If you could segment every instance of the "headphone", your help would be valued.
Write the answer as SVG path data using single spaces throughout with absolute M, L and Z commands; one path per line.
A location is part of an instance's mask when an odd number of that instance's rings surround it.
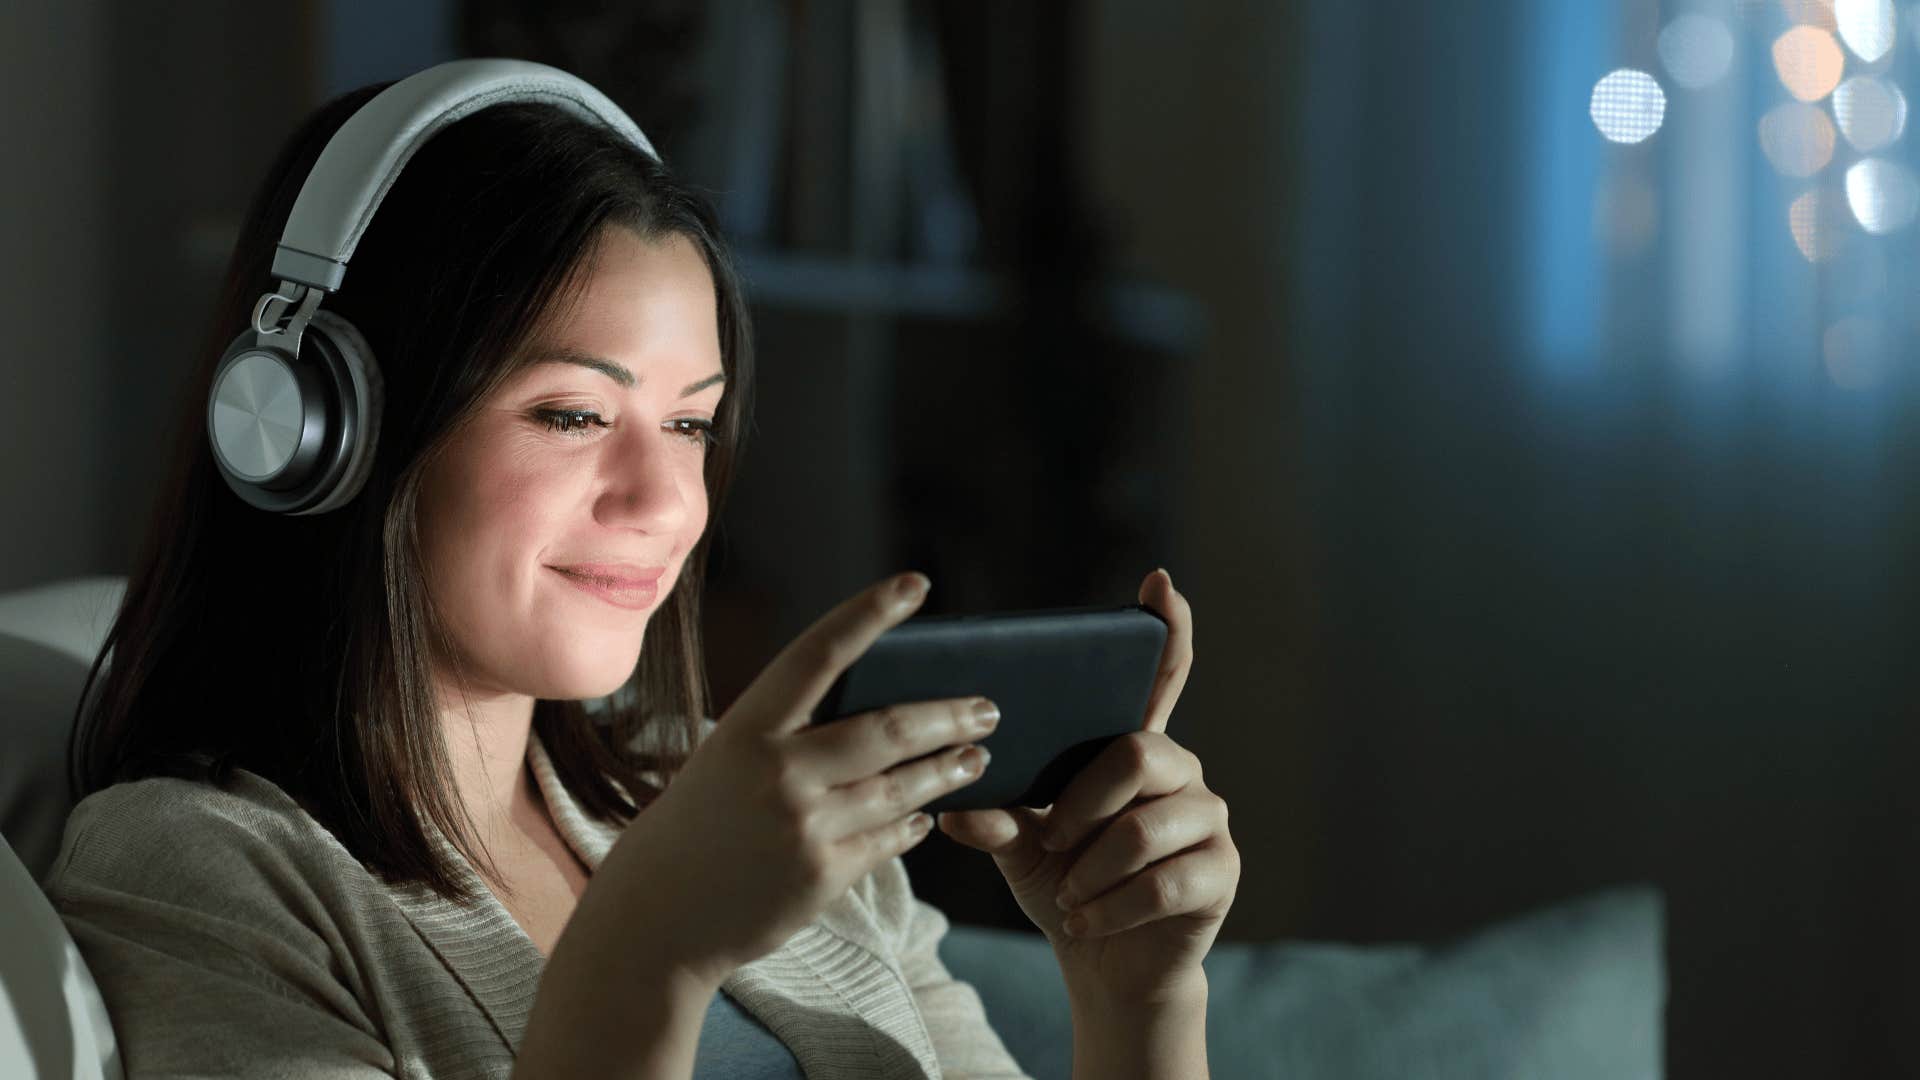
M 549 103 L 620 133 L 657 162 L 660 156 L 634 122 L 598 90 L 564 71 L 537 62 L 469 58 L 440 64 L 399 80 L 356 110 L 324 147 L 295 201 L 271 266 L 279 285 L 261 296 L 252 309 L 251 326 L 232 340 L 215 369 L 205 419 L 216 463 L 230 488 L 253 507 L 291 515 L 321 514 L 345 505 L 361 490 L 374 458 L 383 404 L 383 377 L 363 336 L 347 319 L 318 307 L 326 295 L 339 289 L 349 260 L 380 202 L 412 155 L 441 128 L 487 106 L 518 101 Z

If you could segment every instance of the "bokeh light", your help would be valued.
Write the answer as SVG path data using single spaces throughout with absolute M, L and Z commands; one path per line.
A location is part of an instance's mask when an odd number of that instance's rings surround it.
M 1726 75 L 1734 54 L 1734 40 L 1725 23 L 1720 19 L 1690 12 L 1677 17 L 1660 32 L 1657 45 L 1659 56 L 1668 74 L 1678 86 L 1690 89 L 1698 89 L 1714 83 Z
M 1786 176 L 1801 178 L 1809 176 L 1825 167 L 1832 158 L 1836 140 L 1835 128 L 1823 109 L 1801 102 L 1785 102 L 1770 110 L 1759 122 L 1759 141 L 1764 153 L 1777 171 Z
M 1904 96 L 1892 82 L 1875 76 L 1856 76 L 1845 81 L 1832 94 L 1832 107 L 1841 132 L 1856 150 L 1868 153 L 1884 148 L 1901 137 L 1907 117 L 1907 105 Z
M 1835 0 L 1833 11 L 1838 33 L 1847 46 L 1866 63 L 1875 63 L 1891 50 L 1897 39 L 1895 12 L 1892 0 Z
M 1590 103 L 1590 114 L 1599 131 L 1612 142 L 1638 143 L 1652 135 L 1663 124 L 1666 97 L 1655 79 L 1645 71 L 1623 68 L 1609 73 L 1596 83 Z
M 1781 0 L 1780 6 L 1787 23 L 1812 25 L 1830 31 L 1836 28 L 1832 0 Z
M 1880 321 L 1858 315 L 1850 315 L 1835 322 L 1823 333 L 1822 350 L 1824 365 L 1829 378 L 1838 386 L 1848 389 L 1866 388 L 1880 382 L 1890 360 L 1887 336 Z
M 1911 225 L 1920 209 L 1920 183 L 1904 166 L 1879 158 L 1866 158 L 1857 162 L 1847 170 L 1845 184 L 1848 204 L 1860 225 L 1870 233 L 1883 234 Z
M 1816 189 L 1805 192 L 1788 207 L 1788 222 L 1793 239 L 1801 254 L 1810 262 L 1819 263 L 1833 258 L 1843 248 L 1850 227 L 1844 207 L 1835 195 Z
M 1829 94 L 1839 83 L 1845 68 L 1845 59 L 1839 45 L 1830 32 L 1814 26 L 1800 25 L 1787 30 L 1773 43 L 1772 54 L 1776 70 L 1782 83 L 1795 97 L 1808 102 L 1817 101 Z

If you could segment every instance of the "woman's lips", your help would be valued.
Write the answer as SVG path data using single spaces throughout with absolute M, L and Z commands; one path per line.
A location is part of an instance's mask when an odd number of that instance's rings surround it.
M 644 610 L 651 607 L 658 598 L 660 573 L 648 579 L 624 579 L 595 576 L 557 567 L 549 567 L 572 585 L 617 607 L 632 610 Z
M 552 565 L 552 568 L 584 577 L 598 579 L 617 585 L 629 587 L 656 583 L 664 574 L 665 566 L 647 567 L 637 563 L 623 562 L 594 562 L 578 564 Z

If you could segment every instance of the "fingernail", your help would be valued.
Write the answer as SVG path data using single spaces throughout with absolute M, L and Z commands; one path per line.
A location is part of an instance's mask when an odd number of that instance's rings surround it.
M 1043 836 L 1041 842 L 1044 849 L 1051 852 L 1065 851 L 1066 845 L 1057 834 L 1048 834 Z
M 959 778 L 963 779 L 977 776 L 983 772 L 992 754 L 983 745 L 975 744 L 963 750 L 957 760 Z
M 996 727 L 1001 715 L 1000 710 L 996 703 L 988 699 L 982 698 L 974 702 L 971 711 L 971 715 L 977 730 L 984 731 L 991 731 Z
M 1064 890 L 1055 897 L 1057 907 L 1063 912 L 1070 911 L 1075 907 L 1077 902 L 1071 898 L 1071 891 Z
M 930 580 L 917 571 L 896 580 L 894 587 L 895 597 L 900 606 L 911 606 L 924 598 L 930 586 Z
M 1166 576 L 1169 586 L 1171 587 L 1173 583 L 1171 577 L 1170 572 L 1163 567 L 1158 568 L 1158 572 Z
M 1083 935 L 1087 928 L 1087 918 L 1081 914 L 1074 914 L 1066 919 L 1063 925 L 1063 930 L 1070 935 L 1077 937 Z

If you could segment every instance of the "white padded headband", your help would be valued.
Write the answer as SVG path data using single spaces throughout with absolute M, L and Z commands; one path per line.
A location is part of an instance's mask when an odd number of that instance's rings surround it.
M 382 199 L 412 154 L 440 129 L 480 109 L 511 101 L 539 101 L 557 105 L 583 118 L 598 121 L 621 134 L 658 161 L 659 155 L 637 125 L 617 106 L 587 83 L 559 69 L 528 61 L 501 59 L 466 59 L 439 64 L 398 81 L 359 108 L 330 140 L 307 178 L 294 205 L 273 262 L 273 276 L 332 292 L 340 287 L 348 261 Z

